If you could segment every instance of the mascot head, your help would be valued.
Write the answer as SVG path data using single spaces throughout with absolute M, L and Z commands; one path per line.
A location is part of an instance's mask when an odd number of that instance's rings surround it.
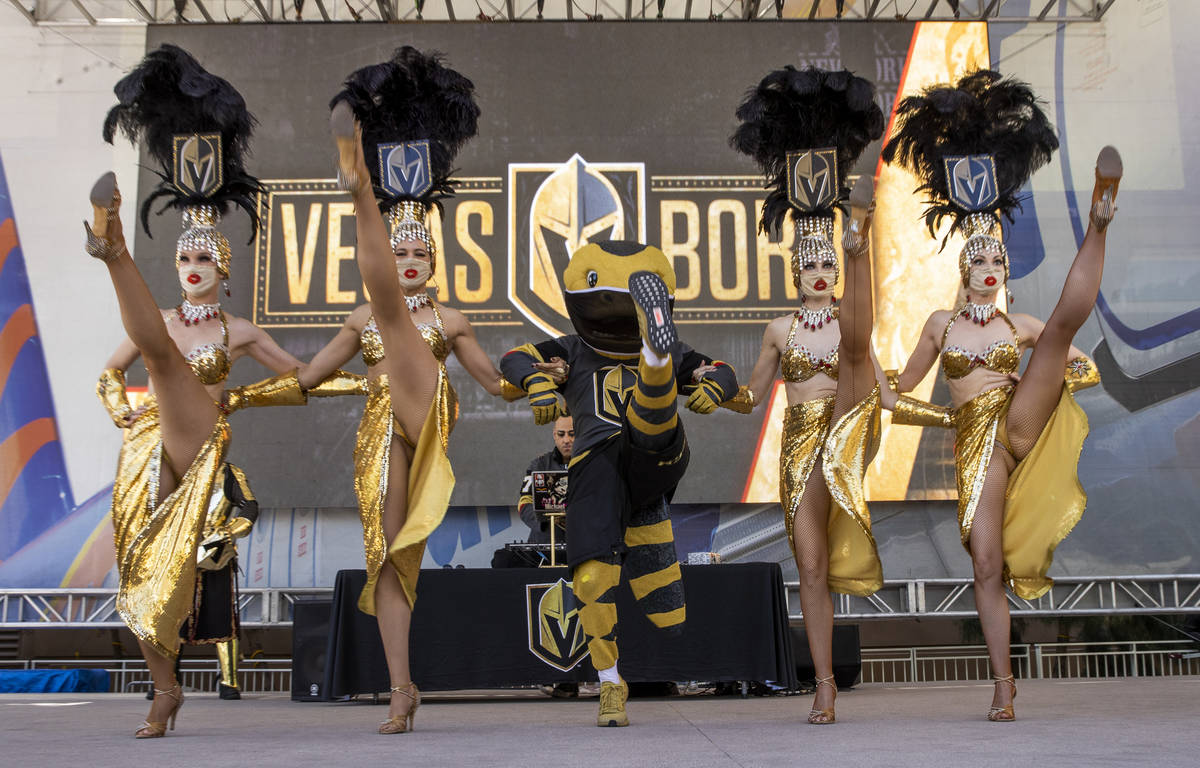
M 652 271 L 662 278 L 673 300 L 676 282 L 672 263 L 659 248 L 631 241 L 603 241 L 586 244 L 573 254 L 563 276 L 565 305 L 575 330 L 586 343 L 599 351 L 621 354 L 637 354 L 642 345 L 634 303 L 628 292 L 629 276 L 638 271 Z

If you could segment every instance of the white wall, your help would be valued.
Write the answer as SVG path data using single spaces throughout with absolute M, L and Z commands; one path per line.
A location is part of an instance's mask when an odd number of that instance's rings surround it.
M 115 299 L 104 267 L 83 253 L 83 219 L 91 216 L 87 196 L 94 179 L 107 170 L 116 170 L 120 187 L 126 191 L 125 220 L 131 226 L 131 199 L 136 191 L 136 152 L 126 143 L 114 148 L 101 140 L 102 121 L 113 100 L 112 87 L 144 54 L 145 27 L 33 27 L 7 2 L 0 9 L 0 146 L 32 288 L 36 317 L 47 360 L 55 407 L 73 493 L 79 502 L 111 482 L 121 438 L 94 396 L 94 383 L 105 361 L 123 335 Z

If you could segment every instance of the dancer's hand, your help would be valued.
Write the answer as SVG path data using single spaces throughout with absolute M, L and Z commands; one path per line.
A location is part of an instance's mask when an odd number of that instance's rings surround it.
M 127 428 L 132 426 L 140 416 L 146 412 L 148 406 L 142 405 L 134 409 L 123 418 L 124 426 Z
M 570 366 L 561 357 L 553 356 L 546 362 L 537 362 L 533 363 L 533 367 L 537 370 L 550 376 L 555 384 L 560 386 L 566 382 L 570 371 Z

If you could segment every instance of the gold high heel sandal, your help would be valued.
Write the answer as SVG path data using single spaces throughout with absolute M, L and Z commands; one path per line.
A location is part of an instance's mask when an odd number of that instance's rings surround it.
M 361 146 L 360 130 L 351 107 L 346 101 L 337 103 L 331 112 L 330 127 L 338 152 L 337 185 L 341 189 L 355 195 L 359 192 L 364 180 L 358 171 L 358 156 Z
M 378 730 L 379 734 L 387 734 L 404 733 L 413 730 L 413 721 L 415 713 L 421 702 L 420 692 L 414 682 L 404 686 L 395 686 L 390 688 L 392 695 L 400 694 L 409 698 L 411 702 L 408 711 L 400 715 L 393 716 L 379 726 Z
M 1091 223 L 1099 232 L 1103 232 L 1114 217 L 1116 211 L 1115 200 L 1123 172 L 1123 161 L 1116 148 L 1110 145 L 1103 148 L 1097 158 L 1095 171 L 1096 181 L 1094 186 L 1090 216 Z
M 990 707 L 987 714 L 987 720 L 995 722 L 1007 722 L 1015 720 L 1014 705 L 1011 703 L 1003 707 Z M 1012 687 L 1012 697 L 1014 700 L 1017 693 L 1017 689 L 1013 674 L 1005 676 L 992 678 L 994 684 L 1006 683 Z
M 181 686 L 178 682 L 173 688 L 166 690 L 154 689 L 155 696 L 161 694 L 174 699 L 175 703 L 166 720 L 161 722 L 146 720 L 135 733 L 135 738 L 139 739 L 158 738 L 165 737 L 169 724 L 170 730 L 174 730 L 178 712 L 184 700 Z
M 84 221 L 86 236 L 85 250 L 88 254 L 106 263 L 110 262 L 127 252 L 126 244 L 119 230 L 119 220 L 117 215 L 120 205 L 121 197 L 116 185 L 116 178 L 114 172 L 107 172 L 93 186 L 89 197 L 93 208 L 95 228 Z M 114 229 L 118 229 L 118 238 L 111 237 Z
M 833 724 L 836 720 L 835 711 L 832 706 L 828 709 L 820 710 L 811 708 L 808 718 L 808 724 Z M 827 685 L 833 689 L 835 698 L 836 699 L 837 686 L 834 682 L 834 676 L 830 676 L 816 679 L 816 686 L 819 691 L 820 685 Z

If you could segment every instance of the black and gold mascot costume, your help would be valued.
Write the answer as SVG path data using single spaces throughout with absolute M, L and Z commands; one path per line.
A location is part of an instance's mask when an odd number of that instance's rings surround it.
M 671 316 L 676 278 L 670 261 L 660 249 L 627 240 L 587 244 L 574 253 L 563 275 L 565 303 L 576 334 L 514 348 L 500 361 L 503 376 L 526 391 L 537 423 L 546 425 L 566 411 L 574 418 L 575 450 L 570 464 L 567 503 L 567 554 L 592 659 L 601 679 L 599 726 L 627 726 L 624 703 L 629 689 L 619 677 L 615 594 L 623 565 L 638 604 L 657 628 L 681 630 L 687 612 L 667 504 L 688 466 L 689 447 L 675 407 L 678 395 L 688 395 L 687 406 L 698 413 L 710 413 L 738 392 L 733 368 L 704 356 L 679 341 Z M 566 362 L 567 380 L 561 387 L 538 365 L 557 357 Z

